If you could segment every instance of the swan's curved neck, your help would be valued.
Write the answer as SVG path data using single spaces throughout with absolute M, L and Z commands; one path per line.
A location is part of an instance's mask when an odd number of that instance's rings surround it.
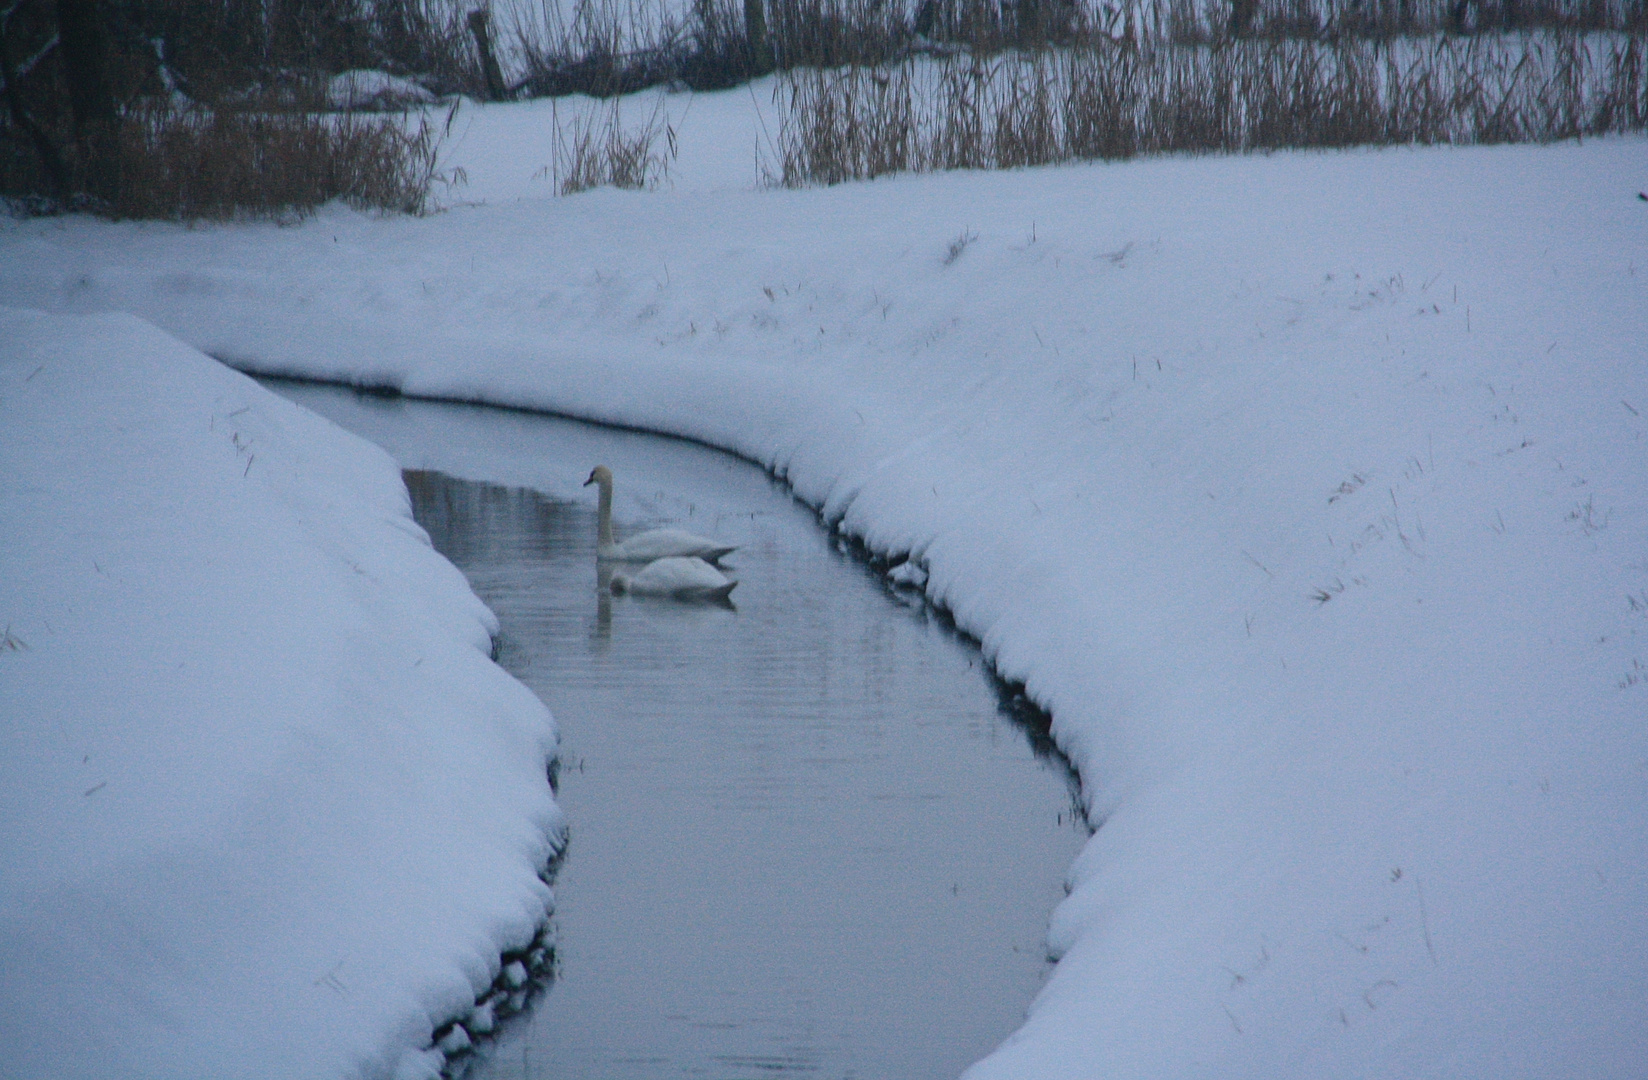
M 611 516 L 612 504 L 612 484 L 610 480 L 599 480 L 598 484 L 599 496 L 598 521 L 598 545 L 609 546 L 614 544 Z

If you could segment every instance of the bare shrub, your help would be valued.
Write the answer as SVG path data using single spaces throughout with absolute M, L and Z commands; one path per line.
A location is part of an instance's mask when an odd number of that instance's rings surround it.
M 365 67 L 417 78 L 439 92 L 478 92 L 485 84 L 463 19 L 472 4 L 457 0 L 101 0 L 99 7 L 112 41 L 130 61 L 144 67 L 148 81 L 182 92 L 197 102 L 215 104 L 269 90 L 296 75 L 327 75 Z M 54 0 L 16 0 L 21 4 L 49 5 Z
M 539 7 L 513 10 L 510 31 L 525 72 L 519 86 L 532 95 L 553 96 L 583 93 L 597 97 L 634 92 L 647 86 L 674 80 L 686 30 L 662 5 L 644 2 L 620 3 L 616 0 L 588 0 L 574 6 L 570 20 L 557 0 L 546 0 Z
M 1128 0 L 1114 21 L 1132 27 L 1139 38 L 1186 44 L 1240 37 L 1280 40 L 1298 40 L 1347 38 L 1384 41 L 1446 33 L 1467 35 L 1544 30 L 1640 32 L 1648 27 L 1648 6 L 1640 0 L 1209 0 Z
M 906 54 L 912 38 L 908 12 L 903 4 L 881 0 L 771 0 L 768 26 L 778 67 L 833 67 L 851 63 L 870 64 L 889 63 Z
M 848 63 L 887 63 L 907 54 L 911 35 L 903 2 L 894 0 L 766 0 L 747 8 L 743 0 L 693 0 L 682 16 L 654 1 L 589 0 L 576 6 L 569 20 L 552 0 L 540 9 L 515 12 L 514 35 L 525 74 L 520 84 L 528 93 L 550 95 L 581 93 L 602 97 L 630 93 L 653 85 L 678 83 L 699 91 L 734 86 L 773 67 L 830 66 Z M 747 13 L 763 15 L 761 55 L 752 49 Z
M 433 137 L 427 128 L 412 132 L 401 120 L 303 115 L 326 109 L 329 77 L 342 68 L 368 67 L 417 76 L 424 85 L 463 80 L 468 58 L 454 0 L 99 0 L 68 6 L 51 0 L 0 1 L 0 194 L 34 213 L 77 207 L 120 216 L 221 217 L 239 214 L 289 216 L 340 196 L 363 206 L 413 210 L 422 206 L 433 171 Z M 64 27 L 74 28 L 83 45 L 69 50 Z

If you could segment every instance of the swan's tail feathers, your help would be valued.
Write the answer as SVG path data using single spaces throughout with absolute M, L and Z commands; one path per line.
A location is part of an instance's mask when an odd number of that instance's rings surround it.
M 714 548 L 699 556 L 708 562 L 715 565 L 719 565 L 719 561 L 725 556 L 739 549 L 737 545 Z
M 710 598 L 720 601 L 730 602 L 730 594 L 738 583 L 735 579 L 727 582 L 724 586 L 712 590 L 709 594 Z

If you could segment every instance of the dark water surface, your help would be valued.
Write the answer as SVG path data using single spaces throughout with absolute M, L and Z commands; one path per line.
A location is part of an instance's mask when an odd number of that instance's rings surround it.
M 548 703 L 562 730 L 559 799 L 571 822 L 571 842 L 556 883 L 559 978 L 531 1012 L 488 1050 L 472 1076 L 556 1080 L 734 1080 L 791 1075 L 846 1080 L 951 1080 L 1015 1029 L 1046 974 L 1044 926 L 1087 829 L 1073 816 L 1067 768 L 1003 711 L 977 652 L 917 605 L 902 604 L 866 567 L 836 550 L 812 514 L 753 466 L 693 444 L 521 413 L 359 396 L 347 391 L 274 382 L 271 387 L 387 448 L 406 469 L 418 519 L 501 620 L 500 662 Z M 598 593 L 594 490 L 578 486 L 596 462 L 616 472 L 618 534 L 668 522 L 736 542 L 734 610 Z

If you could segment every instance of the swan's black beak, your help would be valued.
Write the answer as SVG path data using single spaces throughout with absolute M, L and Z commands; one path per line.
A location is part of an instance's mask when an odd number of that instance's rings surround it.
M 589 486 L 592 484 L 596 483 L 596 478 L 592 470 L 591 475 L 586 480 L 582 486 Z

